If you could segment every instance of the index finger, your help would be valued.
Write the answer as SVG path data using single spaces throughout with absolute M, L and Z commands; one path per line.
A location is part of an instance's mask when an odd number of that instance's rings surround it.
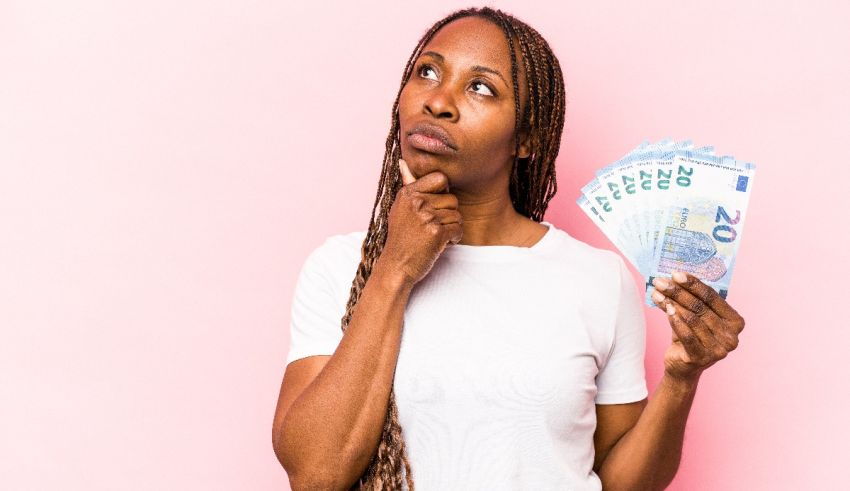
M 409 169 L 405 161 L 400 158 L 398 162 L 403 181 L 403 185 L 407 185 L 416 181 L 416 178 Z
M 677 271 L 672 273 L 672 279 L 683 288 L 687 290 L 696 297 L 711 308 L 718 316 L 724 319 L 731 320 L 738 318 L 738 313 L 719 295 L 717 291 L 704 283 L 695 276 L 689 273 Z
M 449 191 L 449 185 L 448 178 L 443 172 L 437 171 L 433 171 L 423 176 L 417 178 L 413 175 L 405 161 L 399 158 L 399 167 L 402 174 L 404 185 L 413 184 L 411 188 L 416 191 L 424 193 L 437 193 Z

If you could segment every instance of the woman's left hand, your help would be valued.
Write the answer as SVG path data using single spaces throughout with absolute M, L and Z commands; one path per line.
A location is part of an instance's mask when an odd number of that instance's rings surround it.
M 744 327 L 745 321 L 715 290 L 704 283 L 698 278 L 688 273 L 674 272 L 671 279 L 657 277 L 652 281 L 656 291 L 652 294 L 653 302 L 668 314 L 668 319 L 673 330 L 673 343 L 665 353 L 665 374 L 686 381 L 695 381 L 704 370 L 725 357 L 738 346 L 738 337 Z

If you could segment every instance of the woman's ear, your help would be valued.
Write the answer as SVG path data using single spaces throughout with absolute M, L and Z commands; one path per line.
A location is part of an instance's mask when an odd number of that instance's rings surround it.
M 531 138 L 530 134 L 526 129 L 520 132 L 519 145 L 518 158 L 526 158 L 530 155 L 532 150 L 531 145 Z

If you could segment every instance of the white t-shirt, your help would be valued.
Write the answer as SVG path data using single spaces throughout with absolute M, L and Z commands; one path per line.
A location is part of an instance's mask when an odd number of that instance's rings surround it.
M 583 243 L 545 220 L 549 230 L 533 247 L 448 245 L 429 273 L 412 290 L 406 309 L 394 385 L 400 422 L 417 490 L 601 490 L 601 482 L 592 468 L 594 458 L 595 404 L 614 404 L 640 401 L 648 395 L 644 369 L 645 325 L 643 307 L 633 279 L 619 254 Z M 286 363 L 309 355 L 332 355 L 342 337 L 341 323 L 367 231 L 333 235 L 309 254 L 299 273 L 292 306 L 290 351 Z

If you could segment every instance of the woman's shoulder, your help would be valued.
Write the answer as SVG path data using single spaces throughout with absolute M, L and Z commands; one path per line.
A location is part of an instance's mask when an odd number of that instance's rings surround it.
M 351 264 L 359 264 L 361 257 L 361 248 L 367 232 L 365 229 L 361 231 L 353 231 L 333 234 L 325 237 L 323 241 L 309 252 L 305 262 L 314 265 L 320 265 L 332 270 L 342 270 L 346 271 L 351 268 Z
M 320 247 L 331 250 L 347 250 L 356 249 L 358 253 L 367 234 L 367 230 L 356 230 L 358 231 L 353 231 L 335 234 L 328 236 Z
M 609 267 L 618 267 L 623 260 L 619 254 L 609 249 L 595 246 L 577 238 L 573 235 L 562 229 L 554 226 L 555 238 L 557 239 L 558 247 L 554 248 L 563 257 L 571 262 L 585 265 L 592 269 L 602 266 Z
M 582 296 L 590 303 L 597 304 L 603 309 L 611 306 L 610 302 L 615 301 L 619 298 L 625 282 L 629 280 L 631 275 L 624 259 L 620 254 L 612 250 L 592 245 L 569 234 L 565 231 L 560 231 L 557 235 L 558 243 L 554 267 L 550 268 L 553 275 L 560 276 L 571 288 L 575 285 L 581 285 Z

